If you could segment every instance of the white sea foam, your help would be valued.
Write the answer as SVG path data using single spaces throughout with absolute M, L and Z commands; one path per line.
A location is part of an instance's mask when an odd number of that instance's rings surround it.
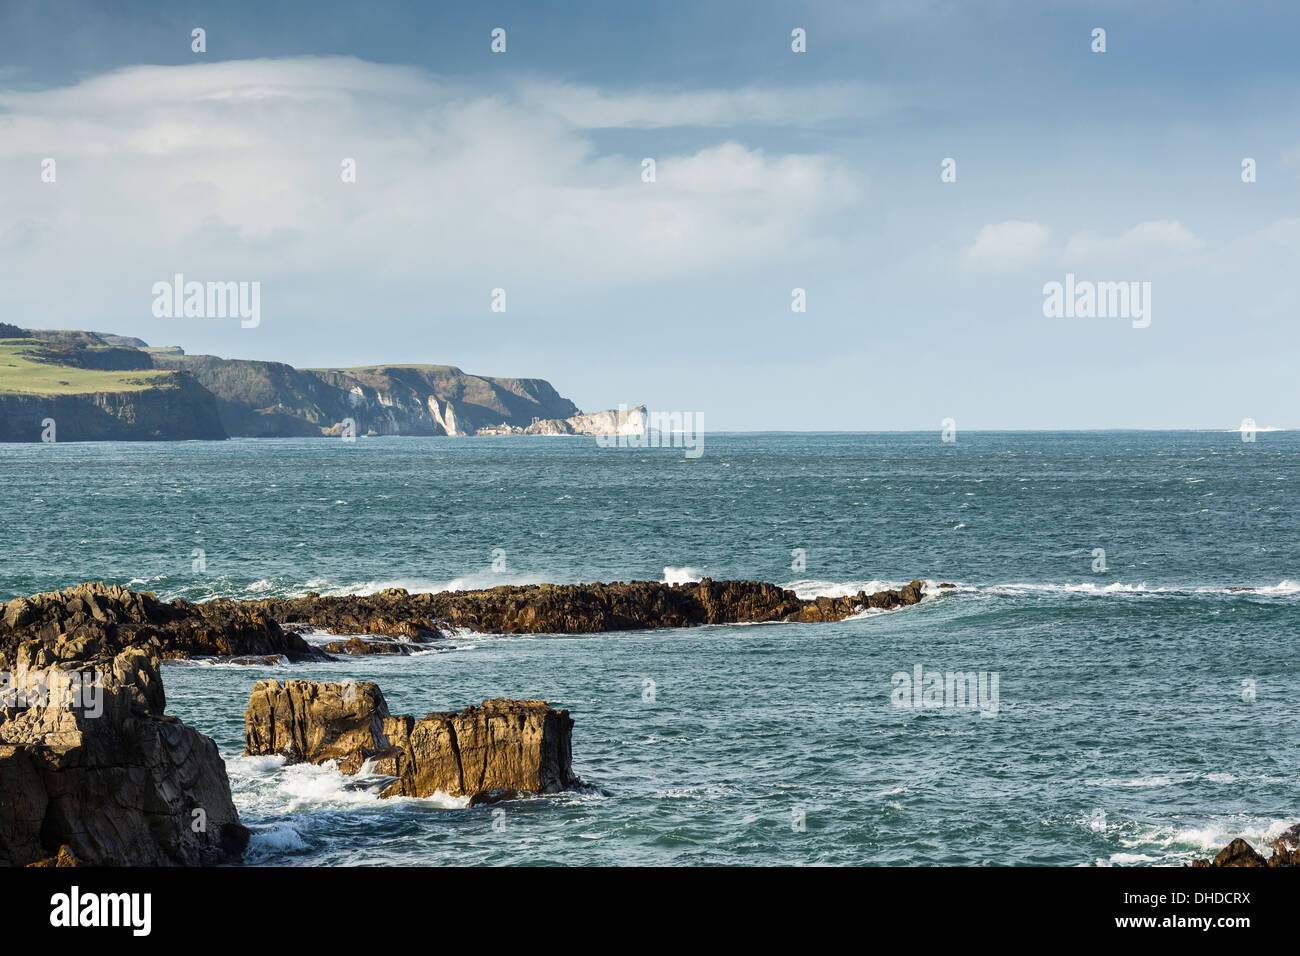
M 282 853 L 307 848 L 307 844 L 297 829 L 288 824 L 277 824 L 266 829 L 256 830 L 250 836 L 247 857 L 250 861 L 256 861 Z
M 671 585 L 692 583 L 701 581 L 704 573 L 699 569 L 688 566 L 679 567 L 665 566 L 663 570 L 662 583 Z

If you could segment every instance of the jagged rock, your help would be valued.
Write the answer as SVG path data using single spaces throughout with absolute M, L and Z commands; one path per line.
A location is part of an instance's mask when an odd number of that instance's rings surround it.
M 27 658 L 41 663 L 32 665 L 44 667 L 58 661 L 85 661 L 102 655 L 110 657 L 132 646 L 160 659 L 208 656 L 282 655 L 291 660 L 323 660 L 325 655 L 295 634 L 286 632 L 265 611 L 249 603 L 220 600 L 199 604 L 179 600 L 171 603 L 159 601 L 154 594 L 96 582 L 7 602 L 0 617 L 0 670 L 14 668 L 20 647 L 28 644 Z
M 247 755 L 283 755 L 292 761 L 319 763 L 335 759 L 344 773 L 357 773 L 368 760 L 375 771 L 399 778 L 380 795 L 424 797 L 437 793 L 474 796 L 494 789 L 549 794 L 581 785 L 571 770 L 571 719 L 566 711 L 553 710 L 544 701 L 493 699 L 460 712 L 432 713 L 419 720 L 409 716 L 392 716 L 377 685 L 372 682 L 349 683 L 264 680 L 254 687 L 245 717 Z
M 1206 867 L 1263 867 L 1269 865 L 1264 857 L 1252 848 L 1244 839 L 1237 838 L 1232 841 L 1215 856 L 1212 861 L 1204 860 L 1196 860 L 1191 864 L 1193 868 Z
M 248 831 L 239 823 L 223 761 L 213 741 L 164 713 L 165 698 L 155 659 L 133 648 L 114 657 L 23 671 L 33 659 L 46 657 L 49 649 L 35 641 L 18 648 L 19 667 L 0 713 L 0 864 L 23 865 L 52 857 L 63 845 L 83 864 L 157 866 L 220 863 L 238 859 L 248 842 Z
M 78 866 L 79 863 L 75 855 L 65 843 L 59 849 L 58 853 L 53 857 L 27 864 L 30 867 L 56 867 L 61 868 Z
M 1295 824 L 1270 844 L 1273 854 L 1268 861 L 1269 867 L 1288 866 L 1300 866 L 1300 824 Z

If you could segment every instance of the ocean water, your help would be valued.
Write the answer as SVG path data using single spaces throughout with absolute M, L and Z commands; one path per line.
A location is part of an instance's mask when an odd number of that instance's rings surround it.
M 928 581 L 922 605 L 823 625 L 775 624 L 585 636 L 454 635 L 441 648 L 413 656 L 294 666 L 169 665 L 164 672 L 170 712 L 215 738 L 226 758 L 240 814 L 255 833 L 250 860 L 268 864 L 1176 864 L 1213 851 L 1237 835 L 1258 843 L 1300 819 L 1300 435 L 1198 432 L 969 433 L 943 444 L 938 434 L 710 435 L 698 460 L 677 449 L 602 449 L 589 439 L 527 438 L 228 441 L 223 443 L 0 445 L 0 599 L 96 579 L 191 599 L 484 586 L 508 582 L 757 577 L 815 596 Z M 455 800 L 378 800 L 373 780 L 242 755 L 242 713 L 253 683 L 265 677 L 377 680 L 395 713 L 456 709 L 492 696 L 540 697 L 574 715 L 574 770 L 597 790 L 472 809 Z M 929 672 L 983 672 L 997 707 L 899 706 L 899 676 Z

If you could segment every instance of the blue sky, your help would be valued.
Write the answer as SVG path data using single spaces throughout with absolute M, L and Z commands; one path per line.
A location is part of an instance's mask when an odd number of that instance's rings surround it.
M 1232 427 L 1248 416 L 1262 425 L 1296 425 L 1300 138 L 1294 42 L 1300 15 L 1287 4 L 1167 3 L 872 3 L 42 4 L 10 1 L 0 7 L 0 319 L 38 327 L 91 327 L 215 354 L 315 365 L 440 361 L 483 374 L 545 377 L 587 411 L 627 402 L 703 413 L 710 429 L 935 429 L 949 416 L 962 428 Z M 191 279 L 261 281 L 262 323 L 152 317 L 150 287 L 179 271 Z M 1045 318 L 1042 286 L 1070 272 L 1085 280 L 1151 282 L 1151 320 Z M 492 28 L 507 29 L 507 53 L 489 52 Z M 340 182 L 341 159 L 357 160 L 357 183 Z M 207 53 L 191 52 L 191 28 L 207 30 Z M 792 28 L 807 30 L 807 53 L 790 51 Z M 642 158 L 656 158 L 656 182 L 640 182 Z M 940 162 L 956 159 L 957 182 L 940 182 Z M 57 160 L 57 182 L 40 181 L 42 159 Z M 490 311 L 492 289 L 506 289 L 507 312 Z M 1105 54 L 1090 51 L 1094 27 L 1107 30 Z M 1242 158 L 1256 160 L 1257 182 L 1241 182 Z M 790 311 L 794 287 L 806 289 L 807 312 Z

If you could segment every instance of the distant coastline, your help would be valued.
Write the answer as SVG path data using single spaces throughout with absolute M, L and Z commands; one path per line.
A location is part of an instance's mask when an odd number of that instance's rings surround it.
M 300 369 L 283 363 L 187 354 L 178 346 L 154 347 L 137 338 L 88 331 L 30 330 L 0 322 L 0 442 L 221 440 L 238 437 L 306 437 L 530 435 L 608 435 L 643 428 L 645 407 L 585 413 L 544 379 L 483 377 L 446 365 L 398 364 L 350 368 Z

